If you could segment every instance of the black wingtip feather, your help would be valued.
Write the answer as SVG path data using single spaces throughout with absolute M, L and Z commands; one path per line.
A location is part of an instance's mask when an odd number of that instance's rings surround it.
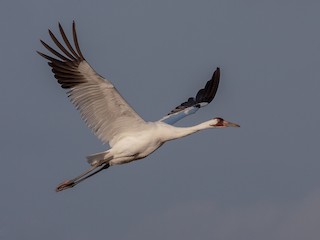
M 75 26 L 75 22 L 73 20 L 73 38 L 76 51 L 72 47 L 60 23 L 58 23 L 59 28 L 65 47 L 61 43 L 51 31 L 52 30 L 48 30 L 50 36 L 52 40 L 58 49 L 61 53 L 52 48 L 48 44 L 41 40 L 40 41 L 45 48 L 55 56 L 53 57 L 50 56 L 38 51 L 36 51 L 39 55 L 47 60 L 49 65 L 52 69 L 54 76 L 58 81 L 62 88 L 71 88 L 75 86 L 86 82 L 87 81 L 82 75 L 78 68 L 80 63 L 85 60 L 80 50 L 76 34 Z
M 81 59 L 84 60 L 83 56 L 82 59 L 74 49 L 70 43 L 60 23 L 59 22 L 59 27 L 60 33 L 65 43 L 68 48 L 77 59 Z
M 73 32 L 72 30 L 73 34 L 73 38 L 76 49 L 79 55 L 83 60 L 84 58 L 80 49 L 77 37 L 76 30 L 76 26 L 75 21 L 73 21 L 72 28 Z
M 201 108 L 200 103 L 210 103 L 214 98 L 216 94 L 219 85 L 220 77 L 220 69 L 221 68 L 217 67 L 213 74 L 211 79 L 207 82 L 204 88 L 199 90 L 197 93 L 195 98 L 189 98 L 188 101 L 181 104 L 171 111 L 168 115 L 178 112 L 186 108 L 194 106 Z
M 49 30 L 49 34 L 51 38 L 56 45 L 68 58 L 73 60 L 77 60 L 77 58 L 71 54 L 71 53 L 66 50 L 66 48 L 62 45 L 51 31 L 52 30 Z
M 209 82 L 211 82 L 211 85 L 209 90 L 207 94 L 208 94 L 207 97 L 208 103 L 209 103 L 214 99 L 215 95 L 216 95 L 220 80 L 220 68 L 217 68 L 214 72 L 212 78 Z

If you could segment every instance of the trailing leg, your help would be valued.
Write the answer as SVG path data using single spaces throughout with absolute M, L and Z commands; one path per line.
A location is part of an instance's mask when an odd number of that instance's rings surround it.
M 56 192 L 57 192 L 74 187 L 76 185 L 86 179 L 98 173 L 103 170 L 108 168 L 110 166 L 109 163 L 102 163 L 91 167 L 89 169 L 78 176 L 70 180 L 65 181 L 60 184 L 56 187 Z M 93 171 L 95 172 L 91 173 Z M 95 171 L 93 170 L 97 170 Z

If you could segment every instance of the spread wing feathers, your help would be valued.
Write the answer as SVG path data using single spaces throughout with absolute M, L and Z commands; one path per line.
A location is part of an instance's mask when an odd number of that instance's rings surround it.
M 164 117 L 158 121 L 164 122 L 168 124 L 173 124 L 185 117 L 196 112 L 200 108 L 205 106 L 211 102 L 215 96 L 218 88 L 220 77 L 220 70 L 218 67 L 214 72 L 212 78 L 208 81 L 203 89 L 199 90 L 196 96 L 197 97 L 191 97 L 185 102 L 181 104 L 174 109 Z
M 80 112 L 82 117 L 88 126 L 103 142 L 107 143 L 117 135 L 125 132 L 137 130 L 143 126 L 145 122 L 127 103 L 112 84 L 111 82 L 98 75 L 91 66 L 87 63 L 80 50 L 77 38 L 75 26 L 75 22 L 73 22 L 73 39 L 75 48 L 73 48 L 60 24 L 59 28 L 65 47 L 59 42 L 53 33 L 49 29 L 49 34 L 55 44 L 61 52 L 56 51 L 47 44 L 41 40 L 41 42 L 47 50 L 51 52 L 55 57 L 49 56 L 40 52 L 37 53 L 49 61 L 48 63 L 62 88 L 68 89 L 68 96 L 72 102 Z

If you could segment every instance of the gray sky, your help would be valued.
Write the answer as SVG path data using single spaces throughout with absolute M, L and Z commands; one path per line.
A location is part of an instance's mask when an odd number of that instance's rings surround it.
M 193 1 L 187 0 L 137 1 L 66 1 L 31 0 L 27 1 L 2 1 L 0 9 L 0 61 L 2 86 L 0 90 L 1 125 L 0 146 L 1 159 L 0 178 L 1 197 L 0 214 L 0 238 L 8 240 L 22 239 L 39 240 L 131 239 L 135 240 L 154 239 L 206 239 L 236 240 L 320 239 L 320 177 L 319 146 L 320 58 L 319 1 L 236 1 L 214 0 Z M 112 81 L 127 100 L 146 120 L 157 120 L 174 107 L 194 94 L 211 76 L 214 69 L 219 66 L 222 71 L 220 86 L 214 102 L 178 125 L 183 126 L 193 125 L 217 116 L 240 124 L 242 128 L 209 130 L 166 144 L 146 159 L 127 165 L 113 167 L 73 189 L 59 193 L 53 191 L 61 181 L 75 176 L 87 168 L 85 156 L 106 149 L 80 119 L 79 114 L 69 102 L 65 93 L 56 82 L 47 64 L 34 51 L 43 49 L 38 39 L 50 42 L 47 29 L 58 32 L 58 20 L 70 37 L 72 19 L 76 21 L 80 45 L 86 58 L 99 73 Z

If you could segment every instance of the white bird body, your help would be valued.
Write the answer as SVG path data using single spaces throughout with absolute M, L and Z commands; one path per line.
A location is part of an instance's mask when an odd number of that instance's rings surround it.
M 110 165 L 119 164 L 124 163 L 118 158 L 127 157 L 132 157 L 132 160 L 135 160 L 143 158 L 147 156 L 153 152 L 163 144 L 163 141 L 161 141 L 161 137 L 158 132 L 159 132 L 159 128 L 157 124 L 147 122 L 143 130 L 135 131 L 126 133 L 119 137 L 111 147 L 110 152 L 113 157 L 114 158 L 110 161 Z
M 80 50 L 75 29 L 75 24 L 73 21 L 73 37 L 75 50 L 71 45 L 60 24 L 59 25 L 60 32 L 67 49 L 60 43 L 49 29 L 49 33 L 53 41 L 63 54 L 58 52 L 42 41 L 40 42 L 51 52 L 58 58 L 51 57 L 42 53 L 37 52 L 43 57 L 49 61 L 49 65 L 62 88 L 68 89 L 68 96 L 70 100 L 80 112 L 81 116 L 89 127 L 99 139 L 110 145 L 110 149 L 104 152 L 95 154 L 87 157 L 88 161 L 92 166 L 90 169 L 74 179 L 67 181 L 59 185 L 56 190 L 60 191 L 74 186 L 85 179 L 113 165 L 122 164 L 144 158 L 153 152 L 166 142 L 172 140 L 183 137 L 207 128 L 240 127 L 237 124 L 228 122 L 220 118 L 215 118 L 197 125 L 190 127 L 175 127 L 173 124 L 185 117 L 196 112 L 200 108 L 205 106 L 212 101 L 216 93 L 218 87 L 220 76 L 220 71 L 218 67 L 211 78 L 206 84 L 204 89 L 199 90 L 195 98 L 191 98 L 174 109 L 166 116 L 155 122 L 146 122 L 133 110 L 116 89 L 112 83 L 95 72 L 93 68 L 87 63 Z M 95 173 L 87 174 L 100 167 Z
M 110 165 L 122 164 L 130 162 L 136 160 L 144 158 L 149 155 L 165 143 L 165 142 L 179 138 L 184 137 L 201 130 L 211 128 L 218 121 L 214 119 L 195 126 L 189 127 L 175 127 L 165 123 L 161 122 L 147 122 L 142 130 L 134 131 L 119 135 L 110 141 L 110 145 L 111 149 L 109 151 L 105 152 L 104 159 L 112 158 L 109 162 Z M 92 165 L 96 163 L 92 160 L 90 163 Z

